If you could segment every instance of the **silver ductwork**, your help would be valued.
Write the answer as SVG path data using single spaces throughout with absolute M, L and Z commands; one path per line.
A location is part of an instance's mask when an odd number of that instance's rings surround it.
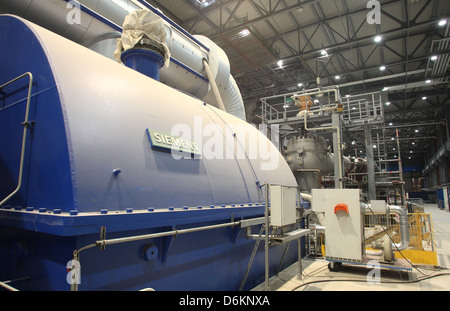
M 409 223 L 407 210 L 400 206 L 387 205 L 386 209 L 376 208 L 369 204 L 361 203 L 361 212 L 365 214 L 380 213 L 394 213 L 399 216 L 400 236 L 401 240 L 400 243 L 392 243 L 392 249 L 394 250 L 401 251 L 407 249 L 409 245 L 410 236 L 409 233 Z
M 221 106 L 209 84 L 209 78 L 204 70 L 203 59 L 207 60 L 215 79 L 223 104 L 224 110 L 242 120 L 246 120 L 243 100 L 237 85 L 230 71 L 229 61 L 222 49 L 208 39 L 202 36 L 192 36 L 179 26 L 162 14 L 159 10 L 140 0 L 114 0 L 110 1 L 98 0 L 80 0 L 76 1 L 64 0 L 1 0 L 0 5 L 0 13 L 15 14 L 112 59 L 116 46 L 116 41 L 121 35 L 121 27 L 126 16 L 134 10 L 146 8 L 158 13 L 166 20 L 170 35 L 167 42 L 172 55 L 171 67 L 161 69 L 161 82 L 194 96 L 214 106 Z M 75 4 L 80 7 L 78 21 L 73 23 Z
M 89 42 L 99 36 L 113 32 L 119 33 L 120 29 L 119 25 L 123 22 L 125 15 L 129 13 L 111 1 L 91 1 L 90 6 L 98 9 L 99 15 L 108 14 L 109 16 L 102 21 L 89 14 L 88 11 L 81 11 L 79 20 L 75 21 L 77 16 L 72 15 L 74 8 L 69 1 L 59 0 L 2 0 L 0 3 L 0 14 L 13 14 L 24 18 L 47 29 L 82 45 L 86 42 Z M 88 1 L 78 1 L 81 3 Z M 121 16 L 122 21 L 119 22 Z

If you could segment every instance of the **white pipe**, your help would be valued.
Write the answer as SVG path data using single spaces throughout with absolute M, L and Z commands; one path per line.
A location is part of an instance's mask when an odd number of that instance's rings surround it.
M 203 61 L 204 67 L 208 77 L 209 82 L 213 91 L 217 102 L 219 107 L 221 110 L 226 111 L 226 110 L 216 83 L 212 72 L 206 59 L 203 59 Z
M 312 196 L 307 194 L 301 193 L 301 195 L 302 199 L 303 199 L 311 203 L 312 201 Z
M 269 201 L 270 189 L 270 185 L 266 183 L 264 183 L 265 187 L 265 229 L 264 227 L 265 234 L 265 238 L 264 236 L 265 242 L 265 290 L 268 291 L 270 290 L 269 279 Z
M 19 291 L 19 290 L 13 287 L 8 285 L 4 282 L 0 282 L 0 286 L 10 291 Z
M 239 88 L 231 73 L 229 75 L 228 85 L 222 94 L 222 98 L 227 112 L 243 120 L 246 120 L 246 115 L 245 111 L 244 104 Z
M 321 95 L 324 93 L 329 93 L 334 92 L 336 102 L 338 99 L 338 90 L 335 88 L 330 88 L 332 89 L 327 89 L 323 90 L 317 89 L 317 91 L 304 93 L 300 93 L 292 96 L 293 101 L 295 97 L 305 96 L 312 95 L 317 95 L 315 94 Z M 317 111 L 325 111 L 323 110 L 314 110 Z M 327 109 L 325 108 L 324 108 L 325 110 Z M 313 88 L 312 90 L 314 90 Z
M 370 255 L 379 256 L 383 255 L 383 251 L 381 250 L 365 250 L 366 255 Z

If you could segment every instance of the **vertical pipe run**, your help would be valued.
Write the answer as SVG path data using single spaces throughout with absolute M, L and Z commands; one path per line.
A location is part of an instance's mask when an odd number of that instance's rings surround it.
M 297 239 L 298 255 L 298 265 L 299 271 L 298 276 L 298 280 L 302 280 L 302 265 L 301 248 L 301 238 L 299 238 Z M 309 240 L 308 243 L 309 245 Z M 309 238 L 309 235 L 308 236 Z
M 269 283 L 269 189 L 270 185 L 266 183 L 265 186 L 266 186 L 265 191 L 265 290 L 268 291 L 270 290 Z
M 27 99 L 25 117 L 24 122 L 21 124 L 24 126 L 22 144 L 21 156 L 20 160 L 19 169 L 18 184 L 16 188 L 13 192 L 0 202 L 0 207 L 5 203 L 11 198 L 18 193 L 22 185 L 25 154 L 26 145 L 28 133 L 29 121 L 29 112 L 30 108 L 31 96 L 33 81 L 33 76 L 31 72 L 27 72 L 8 82 L 0 86 L 0 89 L 14 82 L 27 76 L 29 77 L 29 83 Z
M 203 63 L 207 74 L 210 85 L 213 90 L 215 97 L 220 109 L 224 111 L 226 111 L 224 104 L 221 97 L 214 77 L 212 72 L 206 59 L 203 59 Z
M 332 124 L 336 131 L 332 133 L 333 141 L 333 147 L 335 154 L 334 175 L 335 173 L 335 189 L 344 189 L 343 180 L 343 170 L 342 157 L 343 159 L 342 151 L 341 132 L 340 119 L 340 115 L 335 112 L 332 116 Z
M 399 161 L 398 161 L 400 176 L 401 192 L 402 190 L 401 196 L 402 194 L 401 203 L 403 207 L 406 206 L 405 201 L 405 189 L 403 177 L 403 173 L 401 156 L 400 149 L 399 134 L 398 129 L 396 129 L 397 147 L 398 151 L 398 155 Z
M 366 149 L 367 163 L 368 185 L 368 190 L 369 200 L 375 200 L 376 198 L 376 186 L 375 181 L 374 158 L 373 154 L 372 133 L 372 129 L 370 124 L 366 124 L 364 125 L 365 131 L 365 137 Z

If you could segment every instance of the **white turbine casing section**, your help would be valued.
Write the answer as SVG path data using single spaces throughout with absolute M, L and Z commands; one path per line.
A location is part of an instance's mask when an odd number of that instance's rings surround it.
M 60 0 L 2 0 L 0 3 L 0 13 L 5 13 L 18 15 L 41 26 L 82 45 L 86 42 L 94 39 L 95 37 L 117 31 L 106 24 L 86 13 L 81 12 L 80 23 L 68 24 L 68 15 L 71 11 L 70 7 L 66 1 Z M 126 11 L 117 6 L 111 1 L 97 1 L 98 3 L 92 3 L 93 6 L 107 14 L 114 14 L 114 18 L 122 14 L 126 15 Z M 117 7 L 119 10 L 114 11 L 112 7 Z M 110 20 L 114 21 L 110 16 Z
M 168 68 L 162 68 L 160 72 L 160 82 L 190 94 L 214 106 L 219 107 L 211 88 L 206 80 L 206 75 L 202 59 L 207 59 L 215 78 L 226 111 L 245 121 L 245 111 L 243 101 L 238 87 L 230 72 L 229 60 L 224 51 L 209 39 L 203 36 L 193 36 L 199 41 L 210 49 L 209 53 L 170 24 L 166 23 L 168 35 L 166 41 L 173 58 L 181 64 L 172 61 Z M 116 39 L 120 37 L 120 33 L 108 25 L 82 11 L 80 24 L 68 24 L 67 16 L 71 8 L 65 0 L 2 0 L 0 4 L 0 12 L 10 13 L 19 15 L 29 20 L 112 59 L 116 46 Z M 87 0 L 79 0 L 80 3 L 87 6 L 100 15 L 120 26 L 129 12 L 112 1 Z M 127 0 L 129 10 L 142 8 Z

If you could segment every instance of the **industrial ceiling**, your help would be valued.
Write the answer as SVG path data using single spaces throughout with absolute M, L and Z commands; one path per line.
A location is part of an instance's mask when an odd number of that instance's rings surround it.
M 338 85 L 342 96 L 381 91 L 386 102 L 384 107 L 387 133 L 389 137 L 394 135 L 395 129 L 399 129 L 402 140 L 401 148 L 410 164 L 425 166 L 430 156 L 425 153 L 435 152 L 447 140 L 448 134 L 445 126 L 450 99 L 448 84 L 450 55 L 449 31 L 450 1 L 444 0 L 233 0 L 131 0 L 136 4 L 147 3 L 158 8 L 168 17 L 192 34 L 202 34 L 216 42 L 228 55 L 232 71 L 242 93 L 249 122 L 260 123 L 260 98 L 317 87 L 318 76 L 322 86 Z M 346 135 L 347 142 L 360 138 L 356 132 Z M 96 0 L 81 1 L 95 11 Z M 110 0 L 119 4 L 127 0 Z M 121 21 L 112 21 L 121 26 Z
M 450 16 L 450 2 L 446 0 L 383 0 L 377 1 L 355 0 L 215 0 L 210 1 L 188 0 L 169 1 L 157 0 L 147 0 L 191 33 L 206 35 L 221 46 L 229 57 L 233 74 L 241 90 L 246 105 L 248 121 L 258 122 L 257 116 L 260 111 L 259 98 L 317 87 L 317 78 L 320 77 L 322 86 L 338 85 L 343 96 L 378 91 L 385 92 L 386 103 L 385 108 L 387 135 L 394 135 L 394 129 L 399 129 L 406 163 L 425 164 L 424 151 L 439 147 L 436 136 L 445 120 L 450 98 L 448 85 L 450 52 L 449 23 L 441 22 Z M 350 141 L 356 137 L 347 137 Z

